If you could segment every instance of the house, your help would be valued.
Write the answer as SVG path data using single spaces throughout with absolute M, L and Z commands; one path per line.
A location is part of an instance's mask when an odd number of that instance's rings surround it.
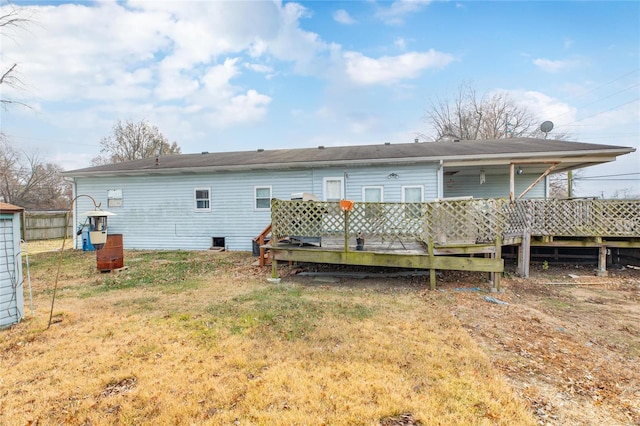
M 0 329 L 9 326 L 18 322 L 24 317 L 23 280 L 21 250 L 21 229 L 22 217 L 24 209 L 20 207 L 6 203 L 0 202 Z
M 117 214 L 110 219 L 109 232 L 124 234 L 124 249 L 175 249 L 206 250 L 213 246 L 223 246 L 230 250 L 251 250 L 253 240 L 271 221 L 271 199 L 289 200 L 293 193 L 311 193 L 326 201 L 337 201 L 344 198 L 360 202 L 419 202 L 462 197 L 484 198 L 503 197 L 546 198 L 548 194 L 547 175 L 616 160 L 617 156 L 633 152 L 634 148 L 543 139 L 515 138 L 496 140 L 410 143 L 269 150 L 172 155 L 68 171 L 63 174 L 72 179 L 75 195 L 90 195 L 106 210 Z M 86 220 L 78 213 L 95 208 L 86 197 L 79 197 L 74 207 L 77 227 Z

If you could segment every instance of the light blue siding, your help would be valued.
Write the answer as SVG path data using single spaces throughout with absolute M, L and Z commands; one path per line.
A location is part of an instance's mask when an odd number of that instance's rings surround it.
M 437 196 L 437 163 L 431 165 L 387 167 L 345 168 L 327 168 L 314 171 L 314 193 L 323 199 L 323 177 L 344 177 L 346 172 L 346 191 L 345 198 L 356 201 L 362 201 L 362 186 L 383 186 L 384 202 L 402 202 L 401 187 L 409 185 L 420 185 L 424 187 L 425 201 L 434 200 Z M 393 174 L 398 177 L 389 176 Z
M 128 249 L 185 249 L 206 250 L 212 246 L 212 237 L 224 237 L 227 250 L 252 250 L 252 241 L 270 222 L 270 211 L 255 210 L 255 186 L 271 186 L 273 198 L 290 199 L 292 193 L 309 192 L 323 198 L 323 177 L 344 177 L 346 172 L 346 198 L 360 202 L 362 198 L 362 186 L 384 186 L 384 201 L 401 202 L 401 186 L 406 185 L 424 185 L 425 201 L 437 198 L 437 163 L 432 165 L 416 165 L 392 167 L 356 167 L 271 171 L 237 172 L 169 176 L 90 177 L 76 178 L 76 194 L 93 196 L 103 209 L 116 214 L 108 219 L 108 232 L 122 234 L 124 247 Z M 210 188 L 211 198 L 211 211 L 199 212 L 194 209 L 194 188 Z M 79 196 L 76 205 L 76 225 L 82 224 L 86 218 L 81 213 L 95 209 L 89 197 Z M 107 207 L 107 190 L 122 189 L 122 207 Z M 394 172 L 398 178 L 387 178 Z M 82 245 L 78 238 L 77 247 Z
M 24 316 L 23 282 L 21 253 L 20 244 L 20 233 L 21 213 L 16 213 L 12 215 L 6 214 L 2 214 L 0 218 L 0 328 L 19 322 Z
M 484 184 L 480 184 L 479 175 L 454 175 L 452 176 L 444 176 L 444 184 L 443 192 L 445 198 L 471 196 L 475 198 L 503 198 L 509 196 L 509 175 L 487 175 Z M 515 176 L 515 197 L 519 195 L 532 183 L 540 176 L 523 174 Z M 526 198 L 544 198 L 546 193 L 546 184 L 544 178 L 523 197 Z

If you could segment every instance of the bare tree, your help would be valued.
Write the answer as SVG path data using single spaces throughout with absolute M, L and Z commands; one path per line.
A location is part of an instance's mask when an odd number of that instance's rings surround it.
M 92 160 L 92 165 L 97 165 L 118 163 L 161 155 L 178 154 L 182 153 L 176 142 L 170 144 L 157 128 L 145 121 L 135 122 L 129 120 L 123 123 L 120 119 L 113 128 L 112 133 L 100 141 L 101 147 L 101 155 Z
M 570 172 L 572 173 L 566 172 L 549 175 L 549 198 L 566 198 L 574 195 L 579 187 L 579 182 L 582 178 L 583 170 L 578 169 Z M 569 187 L 571 187 L 571 194 L 569 194 Z M 569 183 L 569 179 L 571 179 L 571 183 Z
M 539 137 L 544 136 L 539 127 L 541 121 L 530 112 L 526 107 L 519 105 L 506 93 L 496 93 L 489 95 L 478 96 L 474 88 L 467 84 L 463 83 L 459 87 L 457 96 L 453 99 L 441 99 L 431 100 L 430 106 L 427 110 L 425 120 L 433 129 L 435 133 L 434 140 L 473 140 L 496 139 L 524 137 Z M 554 134 L 555 139 L 564 139 L 566 135 Z M 420 135 L 429 140 L 429 136 Z
M 0 37 L 13 39 L 12 32 L 16 30 L 24 30 L 31 21 L 29 16 L 31 12 L 30 9 L 21 8 L 17 8 L 10 4 L 0 8 Z M 19 67 L 17 63 L 11 63 L 7 65 L 3 63 L 0 66 L 0 89 L 7 87 L 15 89 L 23 90 L 25 86 L 19 75 Z M 0 90 L 0 103 L 4 109 L 11 105 L 20 105 L 30 108 L 27 104 L 16 100 L 4 97 L 5 90 Z
M 435 133 L 433 137 L 436 141 L 445 140 L 471 140 L 504 139 L 523 137 L 547 137 L 540 128 L 541 121 L 524 106 L 518 105 L 507 93 L 497 93 L 478 96 L 474 88 L 468 84 L 464 83 L 459 86 L 457 96 L 453 99 L 440 99 L 432 100 L 430 106 L 426 112 L 425 120 L 433 129 Z M 567 173 L 549 175 L 550 197 L 559 198 L 568 197 L 568 180 Z M 553 138 L 559 140 L 565 140 L 569 138 L 568 134 L 555 132 Z M 429 135 L 420 134 L 423 139 L 432 139 Z
M 611 198 L 614 199 L 640 199 L 640 193 L 634 193 L 632 189 L 633 188 L 625 188 L 621 189 L 616 189 Z
M 70 184 L 61 176 L 62 168 L 56 164 L 43 162 L 39 157 L 37 152 L 29 153 L 18 151 L 12 146 L 4 135 L 0 134 L 0 200 L 29 209 L 47 210 L 52 209 L 67 209 L 70 202 L 72 190 Z

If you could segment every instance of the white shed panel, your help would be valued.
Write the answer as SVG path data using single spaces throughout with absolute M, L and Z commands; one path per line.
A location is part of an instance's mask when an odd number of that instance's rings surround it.
M 20 321 L 24 315 L 23 285 L 22 265 L 20 245 L 20 235 L 21 213 L 16 212 L 14 213 L 0 213 L 0 328 L 7 327 Z

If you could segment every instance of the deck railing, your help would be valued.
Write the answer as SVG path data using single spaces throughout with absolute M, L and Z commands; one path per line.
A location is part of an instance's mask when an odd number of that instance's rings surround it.
M 505 242 L 510 238 L 521 236 L 528 231 L 531 235 L 577 237 L 640 237 L 640 200 L 612 200 L 590 199 L 568 200 L 517 200 L 513 203 L 506 199 L 465 199 L 416 203 L 372 203 L 356 202 L 350 212 L 342 211 L 338 202 L 290 201 L 272 200 L 272 236 L 277 241 L 287 237 L 312 238 L 327 236 L 376 237 L 386 240 L 398 239 L 419 241 L 438 245 L 492 243 L 499 237 Z

